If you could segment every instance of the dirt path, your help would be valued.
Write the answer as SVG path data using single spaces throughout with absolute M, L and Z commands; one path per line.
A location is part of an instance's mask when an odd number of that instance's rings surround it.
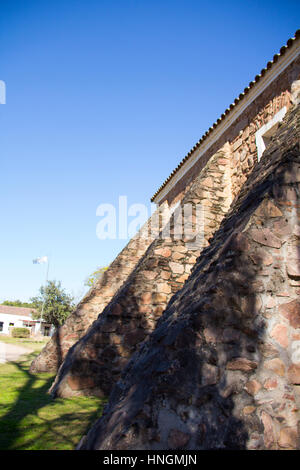
M 33 350 L 17 345 L 8 343 L 4 343 L 0 341 L 0 364 L 17 360 L 21 355 L 31 353 Z

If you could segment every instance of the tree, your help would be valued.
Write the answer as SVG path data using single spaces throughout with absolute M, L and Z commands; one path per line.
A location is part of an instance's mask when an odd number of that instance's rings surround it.
M 103 275 L 103 274 L 108 268 L 108 266 L 104 267 L 100 267 L 95 271 L 85 280 L 84 285 L 89 287 L 93 287 L 96 283 Z
M 12 306 L 17 307 L 34 308 L 37 306 L 31 302 L 23 302 L 19 300 L 12 301 L 6 300 L 0 305 Z
M 73 297 L 67 294 L 61 286 L 61 282 L 52 281 L 48 281 L 46 285 L 41 287 L 39 291 L 41 295 L 31 298 L 30 300 L 35 306 L 37 313 L 33 315 L 38 318 L 42 315 L 43 320 L 54 325 L 56 327 L 61 326 L 72 312 L 75 306 L 73 301 Z

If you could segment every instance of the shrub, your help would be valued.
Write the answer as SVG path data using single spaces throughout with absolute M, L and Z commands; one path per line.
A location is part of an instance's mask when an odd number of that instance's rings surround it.
M 26 328 L 18 327 L 14 327 L 16 328 L 12 328 L 11 333 L 12 337 L 23 338 L 29 338 L 30 336 L 30 330 Z

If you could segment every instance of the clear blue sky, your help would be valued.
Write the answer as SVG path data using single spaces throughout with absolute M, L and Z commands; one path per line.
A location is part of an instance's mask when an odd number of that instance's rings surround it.
M 119 0 L 23 0 L 1 0 L 0 33 L 0 79 L 5 81 L 7 89 L 7 103 L 0 106 L 0 167 L 1 175 L 0 196 L 1 218 L 0 243 L 0 301 L 18 298 L 25 301 L 36 294 L 45 277 L 45 266 L 32 264 L 32 258 L 51 254 L 50 278 L 60 280 L 68 292 L 80 297 L 85 277 L 96 268 L 110 263 L 125 244 L 126 240 L 99 240 L 96 236 L 96 207 L 102 203 L 117 203 L 119 195 L 128 195 L 128 203 L 142 203 L 150 205 L 150 197 L 193 145 L 298 28 L 300 5 L 299 1 L 239 1 L 145 0 L 139 1 Z

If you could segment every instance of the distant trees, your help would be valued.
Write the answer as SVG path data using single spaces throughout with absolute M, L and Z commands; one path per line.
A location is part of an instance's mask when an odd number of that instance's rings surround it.
M 46 285 L 41 287 L 39 291 L 40 292 L 39 296 L 31 298 L 30 300 L 38 312 L 32 315 L 36 318 L 38 318 L 42 315 L 43 320 L 54 325 L 56 327 L 61 326 L 72 312 L 75 306 L 73 297 L 67 294 L 61 286 L 61 281 L 48 281 Z
M 104 267 L 100 267 L 96 270 L 89 276 L 87 278 L 84 283 L 84 285 L 89 287 L 93 287 L 96 283 L 103 275 L 103 274 L 108 268 L 108 266 Z
M 12 301 L 8 300 L 6 300 L 0 305 L 12 306 L 16 307 L 31 308 L 35 308 L 35 305 L 31 302 L 23 302 L 19 300 Z

